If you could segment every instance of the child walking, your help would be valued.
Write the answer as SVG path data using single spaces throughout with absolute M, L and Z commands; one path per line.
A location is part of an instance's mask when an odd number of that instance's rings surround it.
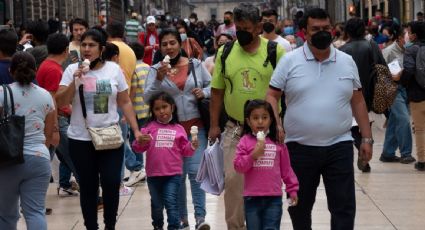
M 237 147 L 234 165 L 236 171 L 244 174 L 244 205 L 246 222 L 248 230 L 261 230 L 265 229 L 276 230 L 280 229 L 280 225 L 282 213 L 282 181 L 286 184 L 286 192 L 290 198 L 290 205 L 296 205 L 299 186 L 298 180 L 291 167 L 287 147 L 283 144 L 279 144 L 276 139 L 276 122 L 271 105 L 267 101 L 255 99 L 247 101 L 245 105 L 243 135 Z
M 151 210 L 152 224 L 155 230 L 162 230 L 164 225 L 163 208 L 165 207 L 167 214 L 168 230 L 178 230 L 180 222 L 178 210 L 178 195 L 182 173 L 183 157 L 187 157 L 192 156 L 199 144 L 197 138 L 192 138 L 191 142 L 188 141 L 187 135 L 183 127 L 178 123 L 177 114 L 177 109 L 173 98 L 167 93 L 162 92 L 153 96 L 150 100 L 150 112 L 151 116 L 146 126 L 141 129 L 141 137 L 133 142 L 133 148 L 136 153 L 142 153 L 146 151 L 146 168 L 148 188 L 151 198 Z

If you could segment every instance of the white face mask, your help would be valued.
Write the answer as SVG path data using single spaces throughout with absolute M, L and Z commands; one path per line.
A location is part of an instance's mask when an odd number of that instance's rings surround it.
M 186 33 L 182 33 L 181 35 L 180 33 L 181 40 L 184 41 L 187 39 L 187 34 Z
M 410 43 L 409 33 L 407 31 L 404 36 L 405 43 Z
M 291 46 L 293 50 L 297 48 L 297 44 L 293 43 L 292 42 Z

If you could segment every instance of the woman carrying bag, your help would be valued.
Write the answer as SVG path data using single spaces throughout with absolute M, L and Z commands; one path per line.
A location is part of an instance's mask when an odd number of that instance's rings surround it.
M 106 62 L 100 58 L 106 44 L 106 37 L 97 29 L 90 29 L 81 36 L 81 54 L 84 60 L 88 59 L 91 63 L 76 63 L 69 66 L 64 72 L 56 98 L 59 106 L 72 102 L 73 111 L 68 131 L 70 155 L 80 179 L 80 202 L 86 229 L 98 229 L 97 216 L 97 202 L 99 187 L 99 180 L 102 188 L 104 204 L 104 217 L 105 229 L 115 229 L 116 220 L 119 201 L 119 193 L 121 178 L 121 169 L 124 155 L 122 141 L 108 144 L 108 140 L 102 140 L 102 132 L 111 133 L 114 129 L 116 139 L 122 135 L 118 125 L 119 120 L 118 107 L 122 110 L 127 121 L 130 125 L 137 140 L 140 135 L 131 101 L 128 95 L 128 87 L 121 69 L 118 65 L 112 62 Z
M 11 61 L 10 70 L 11 74 L 16 82 L 8 85 L 12 93 L 14 104 L 10 96 L 7 91 L 7 109 L 4 102 L 4 88 L 0 86 L 0 115 L 5 110 L 10 110 L 14 107 L 16 116 L 25 116 L 25 129 L 23 140 L 23 154 L 24 162 L 20 164 L 9 165 L 0 168 L 0 182 L 3 186 L 0 190 L 0 229 L 17 229 L 17 225 L 20 215 L 19 211 L 21 207 L 26 223 L 27 229 L 32 230 L 47 230 L 47 223 L 45 217 L 45 199 L 51 175 L 50 156 L 47 146 L 50 146 L 54 131 L 58 133 L 58 129 L 54 127 L 56 115 L 53 99 L 49 92 L 38 86 L 32 83 L 36 75 L 36 68 L 34 56 L 26 52 L 19 52 L 14 54 Z M 8 143 L 12 145 L 15 143 Z
M 188 174 L 191 186 L 192 198 L 195 210 L 196 228 L 199 229 L 208 225 L 204 222 L 206 213 L 205 206 L 205 193 L 200 187 L 200 183 L 196 181 L 196 175 L 199 167 L 200 161 L 207 144 L 207 130 L 205 130 L 198 107 L 198 101 L 204 98 L 209 98 L 211 89 L 210 84 L 211 76 L 207 70 L 198 59 L 191 59 L 181 56 L 182 41 L 178 32 L 174 30 L 163 30 L 159 36 L 161 53 L 170 57 L 170 62 L 161 62 L 151 67 L 146 81 L 144 98 L 147 102 L 155 94 L 159 92 L 165 92 L 173 96 L 176 104 L 179 123 L 184 127 L 187 134 L 190 134 L 190 130 L 192 126 L 198 126 L 199 132 L 197 136 L 199 141 L 199 146 L 193 156 L 184 159 L 183 173 L 178 200 L 179 204 L 179 210 L 181 221 L 181 227 L 188 227 L 188 218 L 185 181 Z

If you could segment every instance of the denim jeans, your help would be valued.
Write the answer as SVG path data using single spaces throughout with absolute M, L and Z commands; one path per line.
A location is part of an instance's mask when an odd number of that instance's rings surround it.
M 181 179 L 181 175 L 175 175 L 173 176 L 166 176 L 148 177 L 147 179 L 148 187 L 151 198 L 151 210 L 152 224 L 154 227 L 158 227 L 162 228 L 164 224 L 163 209 L 166 208 L 168 226 L 168 230 L 174 230 L 179 229 L 178 202 L 178 193 L 180 185 Z
M 63 188 L 70 188 L 71 186 L 70 180 L 71 176 L 72 172 L 78 181 L 78 177 L 76 173 L 75 168 L 72 162 L 71 158 L 69 154 L 68 139 L 67 132 L 69 125 L 69 118 L 63 116 L 59 116 L 58 118 L 60 137 L 60 141 L 59 145 L 56 149 L 56 155 L 60 161 L 59 168 L 59 186 Z
M 186 185 L 186 177 L 188 174 L 192 196 L 192 201 L 194 206 L 195 214 L 195 219 L 199 218 L 199 217 L 203 218 L 206 216 L 206 212 L 205 208 L 206 198 L 205 191 L 200 188 L 201 183 L 197 182 L 196 179 L 197 171 L 198 171 L 201 159 L 207 146 L 206 130 L 204 128 L 200 128 L 198 134 L 199 146 L 193 156 L 184 158 L 183 171 L 179 194 L 179 214 L 181 220 L 187 220 L 188 216 L 187 206 Z M 191 136 L 189 134 L 188 138 L 191 140 Z
M 282 196 L 249 196 L 244 198 L 244 202 L 245 216 L 247 224 L 247 230 L 280 230 L 280 224 L 283 211 L 282 210 Z
M 398 88 L 396 97 L 393 104 L 390 108 L 390 112 L 387 124 L 383 149 L 383 155 L 387 157 L 393 157 L 398 147 L 400 150 L 401 157 L 411 156 L 412 150 L 412 135 L 410 121 L 410 117 L 408 105 L 407 93 L 405 88 L 401 84 Z
M 310 146 L 304 145 L 294 142 L 287 143 L 290 156 L 291 165 L 299 181 L 299 190 L 298 195 L 299 201 L 297 205 L 288 208 L 291 217 L 294 230 L 312 230 L 311 225 L 312 221 L 311 216 L 313 206 L 315 202 L 317 188 L 320 182 L 320 178 L 322 175 L 327 197 L 328 209 L 331 214 L 331 230 L 353 230 L 356 210 L 353 158 L 353 145 L 352 141 L 344 141 L 328 146 Z
M 133 154 L 126 154 L 125 157 L 126 168 L 131 171 L 137 171 L 143 168 L 144 168 L 144 164 L 143 155 L 141 154 L 136 154 L 133 150 Z M 145 118 L 142 118 L 144 119 L 137 119 L 137 124 L 138 122 L 139 129 L 143 127 L 147 121 L 149 119 Z M 130 131 L 130 135 L 129 140 L 130 147 L 135 139 L 134 134 L 134 133 L 131 129 Z
M 0 190 L 0 229 L 17 229 L 17 223 L 20 217 L 19 208 L 19 204 L 21 206 L 28 230 L 47 230 L 47 223 L 45 217 L 45 200 L 51 174 L 50 160 L 42 157 L 28 155 L 24 155 L 25 163 L 0 169 L 0 184 L 3 186 Z

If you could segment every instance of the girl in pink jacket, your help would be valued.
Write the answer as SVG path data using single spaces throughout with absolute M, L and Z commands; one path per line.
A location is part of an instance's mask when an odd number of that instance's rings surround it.
M 286 184 L 286 192 L 290 198 L 290 205 L 296 205 L 299 186 L 298 180 L 291 167 L 287 148 L 284 144 L 280 144 L 276 141 L 277 127 L 276 122 L 271 105 L 267 101 L 255 99 L 247 101 L 245 105 L 245 119 L 243 131 L 243 136 L 238 144 L 234 161 L 234 166 L 236 171 L 244 174 L 244 202 L 245 216 L 248 230 L 275 229 L 280 229 L 280 225 L 282 213 L 282 181 Z
M 178 194 L 182 173 L 183 157 L 188 157 L 193 155 L 195 150 L 198 146 L 197 138 L 192 138 L 192 142 L 189 142 L 187 135 L 184 129 L 178 122 L 175 103 L 172 97 L 166 93 L 162 92 L 150 98 L 150 110 L 151 116 L 150 120 L 145 127 L 141 129 L 142 136 L 132 144 L 133 148 L 136 153 L 142 153 L 146 151 L 146 169 L 148 186 L 151 197 L 151 210 L 153 222 L 152 223 L 154 229 L 162 229 L 164 224 L 163 217 L 163 207 L 165 207 L 167 214 L 168 229 L 178 229 L 180 222 L 178 210 Z

